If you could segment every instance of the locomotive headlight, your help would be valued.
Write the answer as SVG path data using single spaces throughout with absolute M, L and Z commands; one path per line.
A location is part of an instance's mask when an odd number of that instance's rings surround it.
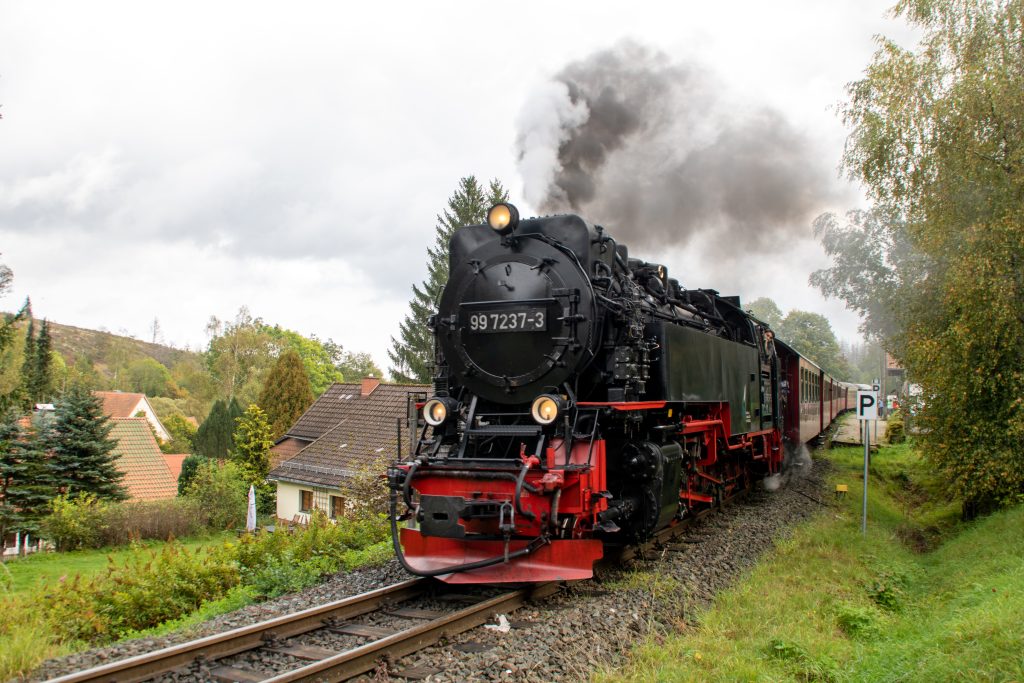
M 565 407 L 565 402 L 562 396 L 546 394 L 538 397 L 533 401 L 531 408 L 531 415 L 538 424 L 544 425 L 548 425 L 554 422 Z
M 506 203 L 499 203 L 489 209 L 487 217 L 488 223 L 492 229 L 502 235 L 510 233 L 518 225 L 519 219 L 519 214 L 517 209 L 513 205 Z
M 448 419 L 449 415 L 455 412 L 456 405 L 454 400 L 448 397 L 435 397 L 426 402 L 422 410 L 422 414 L 425 421 L 430 425 L 436 427 L 441 425 Z

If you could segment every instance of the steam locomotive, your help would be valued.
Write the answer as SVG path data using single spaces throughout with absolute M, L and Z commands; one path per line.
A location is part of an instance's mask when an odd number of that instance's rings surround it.
M 803 443 L 821 432 L 838 412 L 853 406 L 852 387 L 836 381 L 773 335 L 768 325 L 743 311 L 738 297 L 722 296 L 710 289 L 685 289 L 660 265 L 635 259 L 603 229 L 573 214 L 523 219 L 512 204 L 498 204 L 488 212 L 488 223 L 457 229 L 449 243 L 450 276 L 430 325 L 434 334 L 436 370 L 433 396 L 421 404 L 423 427 L 408 459 L 388 469 L 393 539 L 398 560 L 412 573 L 456 583 L 532 582 L 588 578 L 607 547 L 636 543 L 781 469 L 786 445 Z

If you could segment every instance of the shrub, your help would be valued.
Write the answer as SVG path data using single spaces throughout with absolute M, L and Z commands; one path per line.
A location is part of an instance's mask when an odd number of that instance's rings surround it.
M 92 493 L 74 498 L 59 496 L 50 503 L 50 514 L 42 520 L 42 534 L 56 544 L 58 550 L 67 550 L 122 545 L 134 540 L 151 539 L 163 540 L 193 534 L 201 530 L 205 522 L 205 515 L 196 500 L 176 499 L 114 503 L 99 500 Z
M 66 495 L 58 496 L 50 501 L 50 514 L 41 521 L 41 531 L 43 536 L 54 542 L 58 550 L 101 547 L 108 532 L 108 514 L 111 503 L 100 500 L 91 492 L 71 498 Z
M 240 575 L 230 553 L 224 548 L 207 551 L 190 552 L 174 543 L 169 543 L 159 553 L 140 552 L 122 566 L 110 565 L 106 573 L 87 580 L 76 577 L 69 581 L 63 579 L 54 585 L 43 585 L 30 600 L 43 610 L 52 629 L 64 640 L 80 640 L 95 644 L 118 638 L 137 630 L 151 627 L 168 620 L 180 617 L 196 609 L 205 601 L 220 598 L 239 582 Z
M 204 516 L 206 525 L 211 528 L 220 530 L 244 526 L 247 512 L 247 493 L 248 487 L 235 464 L 229 462 L 222 465 L 210 459 L 199 466 L 185 496 L 194 501 Z
M 363 560 L 376 560 L 376 554 L 368 550 L 388 537 L 388 528 L 382 519 L 344 519 L 332 524 L 321 511 L 317 511 L 312 516 L 308 526 L 294 533 L 280 528 L 271 533 L 244 536 L 237 545 L 235 555 L 245 582 L 256 587 L 260 595 L 271 597 L 303 588 L 313 584 L 323 575 L 338 571 L 342 566 L 351 567 Z
M 906 442 L 905 425 L 902 412 L 896 410 L 888 418 L 885 438 L 887 443 L 892 444 L 898 444 Z
M 199 467 L 210 461 L 202 455 L 192 454 L 185 458 L 182 462 L 182 467 L 178 479 L 178 495 L 183 496 L 187 494 L 191 486 L 192 482 Z

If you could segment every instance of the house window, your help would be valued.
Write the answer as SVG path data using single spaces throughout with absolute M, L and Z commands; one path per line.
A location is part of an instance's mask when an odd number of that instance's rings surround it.
M 330 519 L 338 519 L 344 517 L 345 502 L 345 498 L 331 495 L 330 498 Z
M 306 490 L 300 490 L 300 512 L 306 513 L 311 511 L 313 508 L 313 492 Z

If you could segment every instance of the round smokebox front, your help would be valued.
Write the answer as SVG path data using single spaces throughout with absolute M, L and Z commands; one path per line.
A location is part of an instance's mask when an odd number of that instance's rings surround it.
M 588 282 L 567 256 L 544 243 L 528 243 L 514 254 L 505 248 L 487 258 L 460 265 L 452 275 L 442 297 L 439 314 L 448 329 L 439 328 L 439 339 L 446 359 L 459 382 L 481 397 L 500 403 L 523 403 L 531 401 L 539 394 L 557 387 L 577 369 L 592 338 L 593 316 L 593 296 Z

